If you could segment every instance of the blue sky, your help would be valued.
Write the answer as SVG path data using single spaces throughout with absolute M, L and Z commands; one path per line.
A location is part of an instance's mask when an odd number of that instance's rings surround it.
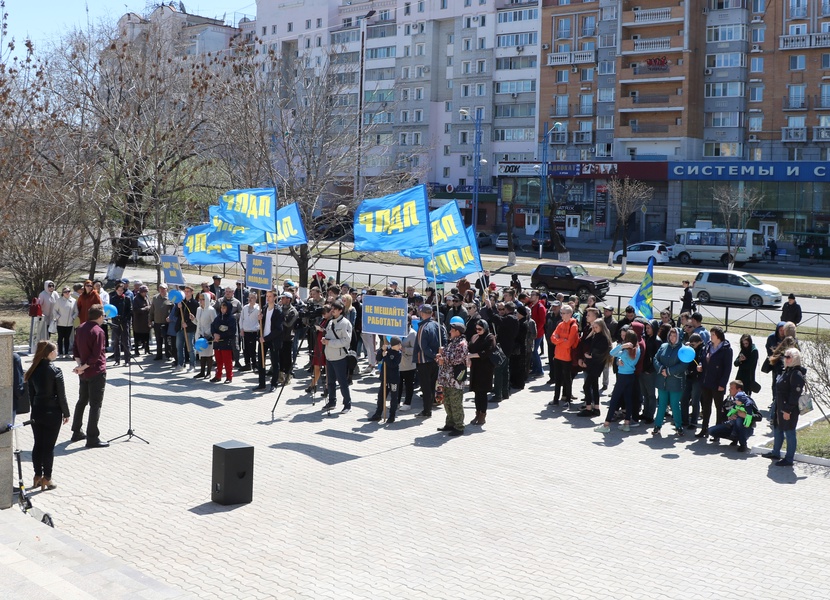
M 87 10 L 91 23 L 110 18 L 114 21 L 126 12 L 130 11 L 144 13 L 146 4 L 144 0 L 5 0 L 10 35 L 20 43 L 28 34 L 37 45 L 53 40 L 69 29 L 87 23 Z M 182 0 L 188 13 L 219 18 L 226 14 L 226 21 L 234 21 L 234 13 L 246 14 L 252 16 L 256 14 L 256 0 Z M 18 42 L 18 48 L 22 47 Z

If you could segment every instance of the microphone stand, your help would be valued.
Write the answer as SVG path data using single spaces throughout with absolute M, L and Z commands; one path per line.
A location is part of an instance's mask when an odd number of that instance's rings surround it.
M 126 437 L 128 442 L 134 437 L 141 441 L 142 441 L 149 445 L 149 441 L 137 435 L 132 428 L 132 393 L 131 389 L 132 377 L 132 365 L 135 361 L 131 360 L 128 365 L 128 428 L 127 432 L 108 441 L 110 443 L 125 437 Z M 137 365 L 140 370 L 144 370 L 141 366 Z

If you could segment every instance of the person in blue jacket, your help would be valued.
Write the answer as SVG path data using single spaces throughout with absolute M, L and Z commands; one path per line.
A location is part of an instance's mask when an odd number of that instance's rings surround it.
M 669 332 L 667 341 L 661 345 L 653 359 L 658 397 L 658 405 L 654 428 L 651 434 L 658 435 L 663 424 L 667 406 L 670 405 L 675 426 L 675 431 L 678 436 L 683 436 L 683 416 L 681 408 L 681 399 L 683 394 L 687 365 L 679 360 L 679 351 L 682 347 L 681 341 L 681 329 L 673 328 Z
M 606 433 L 610 432 L 610 424 L 617 409 L 624 403 L 625 409 L 625 419 L 620 428 L 623 431 L 629 431 L 634 409 L 636 379 L 635 371 L 640 355 L 640 350 L 637 334 L 629 329 L 624 335 L 623 342 L 611 350 L 610 354 L 616 362 L 618 367 L 616 383 L 611 398 L 607 415 L 604 423 L 594 429 L 595 432 Z

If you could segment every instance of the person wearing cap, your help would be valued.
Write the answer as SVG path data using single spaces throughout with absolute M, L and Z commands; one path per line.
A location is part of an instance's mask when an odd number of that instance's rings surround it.
M 443 431 L 454 437 L 464 434 L 463 388 L 466 375 L 468 356 L 467 342 L 465 338 L 466 324 L 456 317 L 457 321 L 450 324 L 448 344 L 439 350 L 436 360 L 439 366 L 438 377 L 438 384 L 442 387 L 444 394 L 444 407 L 446 414 L 445 425 L 437 430 Z
M 368 421 L 376 422 L 381 421 L 387 396 L 390 398 L 390 407 L 387 423 L 394 423 L 398 405 L 398 398 L 399 368 L 402 356 L 401 349 L 401 341 L 399 337 L 393 336 L 387 341 L 384 335 L 382 338 L 381 347 L 377 349 L 376 359 L 381 365 L 380 378 L 381 382 L 378 391 L 377 408 Z
M 440 347 L 440 326 L 433 318 L 433 310 L 430 305 L 424 304 L 419 309 L 420 320 L 415 343 L 413 356 L 420 382 L 423 402 L 423 410 L 415 416 L 426 418 L 431 417 L 438 377 L 438 364 L 436 360 Z
M 299 313 L 292 303 L 294 299 L 294 295 L 289 292 L 284 292 L 280 297 L 280 307 L 283 317 L 282 342 L 279 357 L 279 374 L 278 379 L 279 383 L 289 383 L 293 374 L 293 346 L 295 325 L 299 317 Z
M 220 312 L 211 326 L 216 366 L 216 374 L 210 381 L 214 383 L 221 381 L 223 369 L 225 373 L 225 383 L 231 383 L 233 378 L 233 349 L 237 328 L 236 318 L 231 314 L 234 304 L 228 300 L 220 303 Z M 191 344 L 191 354 L 195 353 Z
M 130 347 L 130 326 L 132 319 L 132 301 L 126 295 L 126 284 L 120 281 L 115 288 L 115 292 L 111 297 L 111 305 L 115 307 L 117 311 L 116 315 L 111 319 L 111 323 L 113 338 L 113 358 L 116 366 L 120 365 L 121 357 L 121 353 L 124 353 L 125 364 L 129 365 L 131 356 Z
M 402 292 L 398 289 L 399 283 L 397 280 L 391 280 L 390 282 L 391 294 L 393 296 L 401 296 Z
M 336 395 L 338 385 L 343 397 L 343 407 L 341 414 L 349 414 L 351 407 L 351 399 L 348 380 L 347 361 L 352 335 L 352 326 L 349 320 L 343 314 L 344 306 L 341 300 L 335 300 L 331 306 L 331 317 L 326 327 L 326 331 L 321 342 L 324 346 L 327 363 L 327 374 L 328 402 L 322 407 L 323 412 L 331 411 L 336 405 Z
M 70 354 L 74 321 L 78 314 L 77 307 L 77 302 L 71 295 L 71 290 L 68 286 L 64 286 L 61 291 L 61 294 L 54 306 L 53 313 L 54 320 L 57 328 L 57 349 L 59 358 L 68 358 Z
M 793 293 L 789 293 L 787 302 L 782 306 L 781 321 L 790 322 L 798 325 L 802 319 L 802 310 L 800 306 L 796 301 L 796 297 Z
M 132 303 L 134 295 L 130 288 L 130 280 L 126 277 L 121 279 L 121 282 L 124 286 L 124 295 L 129 298 Z
M 160 283 L 157 289 L 158 293 L 151 299 L 150 322 L 156 341 L 156 350 L 155 361 L 164 360 L 165 357 L 172 358 L 172 353 L 166 331 L 172 302 L 168 299 L 167 294 L 168 289 L 166 283 Z
M 140 355 L 141 348 L 144 347 L 146 356 L 150 354 L 150 322 L 151 302 L 148 296 L 149 288 L 143 284 L 139 286 L 138 291 L 133 300 L 132 313 L 132 322 L 136 356 Z
M 221 298 L 223 294 L 223 288 L 221 284 L 221 277 L 217 274 L 212 276 L 212 283 L 209 287 L 209 291 L 212 293 L 214 298 L 217 299 Z
M 246 305 L 248 302 L 249 290 L 244 287 L 244 281 L 240 280 L 236 280 L 236 287 L 234 291 L 234 297 L 240 302 L 242 306 Z
M 140 292 L 140 288 L 143 284 L 142 280 L 138 279 L 134 279 L 131 283 L 132 283 L 132 288 L 133 300 Z
M 195 361 L 196 355 L 193 345 L 195 341 L 195 334 L 197 325 L 196 314 L 198 310 L 198 303 L 193 296 L 193 288 L 189 285 L 184 285 L 184 299 L 173 307 L 176 312 L 175 330 L 176 334 L 177 366 L 174 371 L 181 371 L 185 369 L 186 351 L 189 356 L 189 362 L 186 368 L 187 372 L 195 370 Z

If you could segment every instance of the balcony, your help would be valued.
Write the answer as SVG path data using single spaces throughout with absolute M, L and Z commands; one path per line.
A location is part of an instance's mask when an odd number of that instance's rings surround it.
M 787 111 L 806 110 L 809 108 L 809 97 L 803 96 L 795 96 L 789 97 L 785 96 L 782 99 L 783 110 Z
M 664 37 L 643 39 L 631 39 L 623 40 L 621 46 L 621 53 L 627 53 L 661 52 L 668 51 L 679 51 L 683 49 L 684 40 L 682 36 L 668 36 Z
M 683 81 L 686 77 L 683 68 L 675 65 L 662 62 L 662 57 L 658 59 L 649 59 L 644 63 L 640 63 L 635 67 L 628 67 L 619 69 L 618 78 L 620 82 L 630 82 L 660 80 L 665 81 Z
M 820 12 L 820 16 L 824 17 L 829 16 L 830 16 L 830 2 L 824 0 L 821 5 Z
M 791 19 L 802 19 L 806 18 L 807 14 L 807 6 L 799 6 L 791 5 L 789 10 Z
M 779 49 L 783 50 L 787 50 L 809 48 L 830 48 L 830 32 L 817 33 L 794 35 L 785 35 L 779 36 Z
M 830 127 L 824 127 L 818 126 L 813 128 L 813 142 L 830 142 Z
M 589 105 L 585 104 L 573 105 L 573 113 L 575 117 L 588 117 L 594 115 L 594 107 L 593 103 Z
M 596 34 L 596 27 L 591 26 L 587 26 L 580 29 L 580 37 L 594 37 Z
M 573 65 L 591 63 L 596 63 L 596 51 L 592 50 L 586 51 L 577 51 L 569 52 L 549 53 L 547 56 L 547 66 L 556 66 Z
M 807 142 L 807 127 L 781 127 L 782 135 L 782 142 Z
M 574 131 L 573 134 L 573 144 L 593 144 L 593 131 Z
M 653 94 L 645 95 L 641 95 L 625 97 L 619 99 L 617 105 L 619 111 L 632 112 L 646 112 L 669 111 L 684 110 L 684 97 L 675 94 L 671 95 Z
M 568 140 L 568 134 L 567 130 L 559 126 L 556 130 L 549 130 L 548 132 L 549 144 L 554 145 L 567 144 Z
M 681 5 L 680 6 L 664 7 L 631 11 L 624 11 L 622 14 L 622 26 L 625 27 L 644 25 L 649 25 L 676 22 L 682 22 L 684 18 L 684 9 Z
M 569 105 L 551 105 L 550 110 L 549 117 L 553 119 L 558 118 L 563 118 L 569 117 Z
M 649 123 L 638 123 L 620 127 L 620 137 L 653 138 L 657 138 L 680 137 L 684 135 L 684 130 L 683 126 L 665 123 Z
M 830 95 L 818 95 L 814 97 L 813 104 L 814 109 L 830 109 Z

